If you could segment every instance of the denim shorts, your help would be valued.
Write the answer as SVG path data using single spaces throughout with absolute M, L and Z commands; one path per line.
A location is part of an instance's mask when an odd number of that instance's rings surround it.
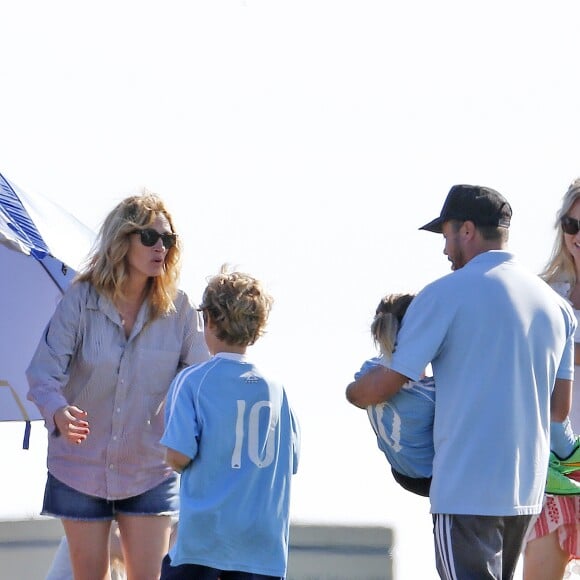
M 173 516 L 177 515 L 179 508 L 179 479 L 177 474 L 173 474 L 157 486 L 139 495 L 119 500 L 109 500 L 85 494 L 68 486 L 48 473 L 43 505 L 41 514 L 60 518 L 87 521 L 110 520 L 115 519 L 117 514 L 142 515 L 166 515 Z

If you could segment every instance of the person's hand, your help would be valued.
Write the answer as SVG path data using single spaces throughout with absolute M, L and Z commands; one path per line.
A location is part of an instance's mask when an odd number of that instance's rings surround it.
M 88 420 L 86 422 L 87 413 L 78 407 L 70 405 L 66 405 L 55 412 L 54 417 L 54 422 L 61 436 L 64 436 L 70 442 L 76 444 L 81 444 L 88 436 L 90 432 Z

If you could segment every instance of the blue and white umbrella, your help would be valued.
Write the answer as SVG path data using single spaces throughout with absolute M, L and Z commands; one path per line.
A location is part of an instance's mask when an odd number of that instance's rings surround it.
M 64 291 L 68 286 L 89 250 L 94 238 L 93 232 L 69 213 L 43 196 L 26 194 L 0 174 L 0 269 L 2 273 L 0 287 L 0 421 L 26 421 L 24 445 L 27 449 L 31 420 L 42 419 L 37 408 L 25 398 L 28 388 L 25 372 L 44 329 Z

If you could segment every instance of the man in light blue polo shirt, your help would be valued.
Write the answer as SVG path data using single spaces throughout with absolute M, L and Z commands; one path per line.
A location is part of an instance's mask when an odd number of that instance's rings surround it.
M 405 315 L 390 370 L 379 367 L 347 386 L 347 399 L 362 408 L 388 400 L 408 379 L 417 380 L 428 362 L 432 364 L 436 387 L 433 478 L 430 495 L 434 526 L 437 569 L 441 578 L 512 578 L 531 516 L 541 509 L 548 464 L 550 421 L 563 421 L 569 413 L 573 372 L 575 317 L 570 307 L 536 275 L 523 269 L 506 249 L 512 210 L 505 198 L 492 188 L 458 184 L 450 190 L 439 217 L 419 229 L 444 234 L 446 254 L 454 272 L 428 285 L 418 294 Z

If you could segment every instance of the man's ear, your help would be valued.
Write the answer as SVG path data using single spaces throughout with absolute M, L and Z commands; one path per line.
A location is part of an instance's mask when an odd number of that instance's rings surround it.
M 468 220 L 462 223 L 460 230 L 461 235 L 467 239 L 471 239 L 477 234 L 477 229 L 473 221 Z

